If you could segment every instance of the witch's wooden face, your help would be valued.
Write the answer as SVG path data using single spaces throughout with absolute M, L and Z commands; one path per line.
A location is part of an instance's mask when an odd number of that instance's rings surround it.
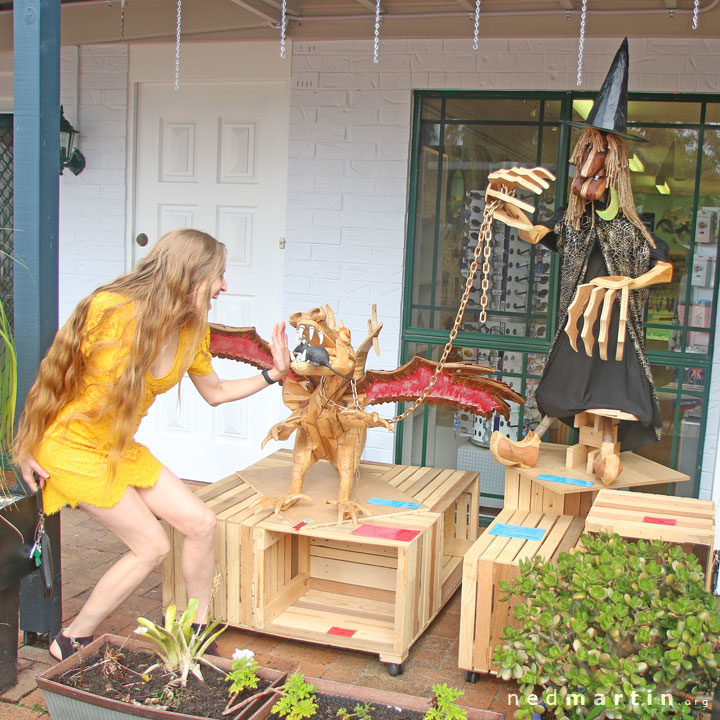
M 601 151 L 589 143 L 582 154 L 581 160 L 577 165 L 575 177 L 572 184 L 571 192 L 584 200 L 595 201 L 600 199 L 606 191 L 607 181 L 605 164 L 608 150 L 606 134 L 602 134 L 604 147 Z

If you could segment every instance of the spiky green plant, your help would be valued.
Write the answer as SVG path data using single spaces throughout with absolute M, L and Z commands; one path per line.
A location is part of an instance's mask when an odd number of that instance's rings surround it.
M 14 425 L 17 397 L 17 360 L 12 327 L 8 319 L 2 302 L 0 300 L 0 453 L 2 457 L 2 463 L 0 469 L 0 495 L 8 496 L 8 485 L 4 471 L 6 464 L 5 460 L 10 456 L 10 450 L 14 435 Z
M 201 661 L 215 668 L 215 666 L 203 656 L 211 643 L 226 629 L 226 625 L 217 630 L 220 621 L 215 621 L 198 630 L 192 627 L 198 608 L 198 598 L 194 597 L 189 600 L 187 608 L 178 619 L 176 605 L 170 605 L 166 611 L 164 625 L 155 623 L 143 617 L 136 618 L 140 626 L 134 632 L 151 642 L 151 649 L 162 661 L 145 672 L 150 673 L 154 668 L 163 665 L 168 671 L 176 674 L 181 685 L 185 686 L 190 672 L 202 682 L 203 678 L 200 667 Z

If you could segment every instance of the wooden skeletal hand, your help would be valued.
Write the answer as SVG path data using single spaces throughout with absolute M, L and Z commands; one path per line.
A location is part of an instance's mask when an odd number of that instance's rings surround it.
M 619 318 L 615 360 L 621 361 L 624 353 L 629 297 L 630 291 L 658 283 L 671 281 L 672 275 L 672 265 L 660 261 L 652 270 L 635 279 L 627 276 L 609 276 L 593 278 L 590 282 L 578 286 L 575 296 L 568 310 L 568 317 L 564 330 L 568 336 L 572 348 L 577 352 L 578 319 L 583 316 L 583 328 L 580 334 L 587 356 L 592 356 L 595 340 L 593 333 L 598 314 L 601 314 L 597 340 L 600 359 L 608 360 L 609 328 L 612 309 L 619 294 Z
M 514 193 L 517 188 L 526 189 L 538 194 L 550 187 L 547 180 L 555 180 L 555 176 L 543 167 L 538 167 L 531 169 L 515 167 L 509 169 L 502 169 L 491 173 L 488 177 L 488 184 L 485 195 L 486 202 L 499 199 L 503 204 L 494 212 L 494 217 L 509 226 L 522 230 L 532 230 L 534 226 L 525 213 L 534 213 L 534 206 L 515 197 Z

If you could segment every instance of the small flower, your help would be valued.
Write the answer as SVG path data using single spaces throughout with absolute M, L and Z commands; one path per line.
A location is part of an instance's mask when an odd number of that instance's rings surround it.
M 231 655 L 233 660 L 252 660 L 254 656 L 254 652 L 248 649 L 240 649 L 236 648 L 235 652 Z
M 139 626 L 141 627 L 137 627 L 134 631 L 134 633 L 139 635 L 143 635 L 148 633 L 148 629 L 145 627 Z

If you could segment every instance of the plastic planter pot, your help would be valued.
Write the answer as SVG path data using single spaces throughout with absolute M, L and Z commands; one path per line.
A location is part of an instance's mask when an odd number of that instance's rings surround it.
M 37 682 L 43 693 L 52 720 L 126 720 L 130 718 L 146 718 L 152 720 L 198 720 L 199 716 L 121 702 L 61 684 L 55 679 L 80 664 L 80 655 L 77 653 L 38 675 Z M 147 649 L 147 645 L 139 641 L 105 633 L 95 640 L 82 651 L 85 657 L 101 649 L 107 642 L 114 646 L 137 650 Z M 287 673 L 272 669 L 260 667 L 257 672 L 258 676 L 275 686 L 284 684 Z M 262 705 L 266 696 L 262 696 L 254 702 L 249 703 L 238 716 L 238 720 L 248 720 Z M 231 669 L 232 660 L 213 656 L 208 656 L 217 667 L 227 672 Z

